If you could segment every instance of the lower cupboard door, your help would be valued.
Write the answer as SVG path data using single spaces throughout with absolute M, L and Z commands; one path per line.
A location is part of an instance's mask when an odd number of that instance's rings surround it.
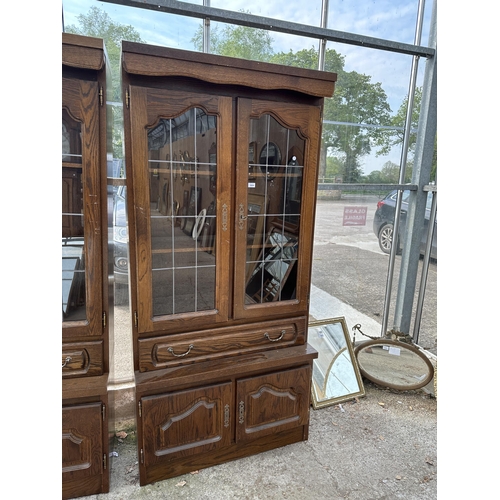
M 304 366 L 299 368 L 238 380 L 237 385 L 237 398 L 238 410 L 236 429 L 236 442 L 243 442 L 307 424 L 309 420 L 310 390 L 311 370 L 309 366 Z
M 141 398 L 142 416 L 142 437 L 144 466 L 147 467 L 205 452 L 212 451 L 230 445 L 232 432 L 231 416 L 233 402 L 232 395 L 232 384 L 228 382 L 209 386 Z
M 63 407 L 62 412 L 62 472 L 63 494 L 65 498 L 100 492 L 103 470 L 103 428 L 102 403 L 92 403 Z

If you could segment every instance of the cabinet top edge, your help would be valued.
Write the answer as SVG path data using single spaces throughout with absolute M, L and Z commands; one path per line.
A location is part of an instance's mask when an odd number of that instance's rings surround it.
M 337 74 L 323 71 L 287 66 L 271 63 L 248 60 L 238 58 L 145 44 L 134 42 L 122 41 L 122 61 L 124 71 L 131 74 L 151 76 L 186 76 L 217 84 L 240 85 L 259 87 L 265 89 L 277 89 L 292 90 L 319 97 L 329 97 L 333 95 Z M 253 74 L 252 84 L 248 84 L 246 79 L 251 79 Z M 257 74 L 262 77 L 260 81 L 255 78 Z M 147 63 L 154 59 L 158 64 Z
M 62 33 L 62 64 L 68 66 L 79 68 L 89 69 L 98 71 L 104 67 L 106 59 L 106 51 L 103 39 L 92 37 L 68 33 Z

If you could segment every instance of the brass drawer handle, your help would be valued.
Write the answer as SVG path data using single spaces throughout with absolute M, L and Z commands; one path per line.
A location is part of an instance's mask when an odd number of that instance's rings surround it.
M 64 368 L 68 363 L 72 361 L 72 358 L 69 356 L 68 355 L 65 359 L 65 361 L 63 365 L 62 363 L 62 368 Z
M 173 356 L 178 357 L 183 357 L 189 354 L 190 352 L 194 347 L 194 345 L 192 344 L 190 344 L 187 351 L 185 353 L 181 354 L 177 354 L 175 353 L 173 348 L 171 347 L 170 347 L 166 350 L 171 353 Z
M 286 332 L 285 330 L 281 330 L 280 335 L 279 337 L 275 339 L 271 339 L 268 333 L 266 332 L 264 335 L 264 337 L 268 339 L 269 341 L 274 342 L 280 341 L 284 336 Z

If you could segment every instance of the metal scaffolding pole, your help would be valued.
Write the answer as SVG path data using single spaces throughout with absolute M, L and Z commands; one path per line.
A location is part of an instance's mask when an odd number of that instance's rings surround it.
M 418 190 L 410 193 L 406 227 L 404 237 L 405 243 L 402 256 L 397 299 L 395 307 L 394 328 L 401 332 L 409 333 L 414 301 L 420 255 L 419 247 L 422 237 L 427 198 L 428 194 L 424 187 L 429 184 L 433 158 L 437 124 L 437 56 L 427 60 L 422 91 L 422 98 L 415 152 L 412 183 L 417 184 Z M 436 2 L 433 7 L 429 39 L 429 46 L 436 47 L 437 34 Z M 420 325 L 420 317 L 415 322 Z M 424 267 L 429 263 L 424 262 Z M 422 314 L 420 309 L 417 313 Z
M 427 238 L 423 264 L 416 311 L 413 333 L 413 339 L 414 343 L 418 343 L 423 305 L 427 281 L 429 263 L 430 259 L 433 235 L 435 226 L 437 207 L 437 192 L 432 189 L 432 199 L 431 210 L 428 228 L 428 234 Z
M 325 65 L 325 56 L 327 40 L 325 39 L 320 39 L 319 47 L 318 68 L 320 71 L 324 71 Z M 327 28 L 327 21 L 329 5 L 329 0 L 322 0 L 321 24 L 321 28 Z
M 398 240 L 402 200 L 403 190 L 398 190 L 395 211 L 395 217 L 393 227 L 393 235 L 390 255 L 388 272 L 381 332 L 382 337 L 386 335 L 389 315 L 394 274 L 395 259 L 398 247 L 396 243 Z M 405 126 L 404 136 L 401 156 L 399 182 L 400 184 L 404 184 L 406 173 L 406 167 L 411 127 L 411 121 L 413 110 L 414 99 L 419 58 L 418 56 L 413 56 L 412 61 Z M 415 45 L 420 45 L 421 37 L 425 0 L 419 0 L 415 37 Z
M 210 45 L 210 20 L 209 16 L 204 18 L 203 29 L 203 52 L 205 53 L 209 53 L 211 52 Z M 210 0 L 203 0 L 203 5 L 206 7 L 210 7 Z

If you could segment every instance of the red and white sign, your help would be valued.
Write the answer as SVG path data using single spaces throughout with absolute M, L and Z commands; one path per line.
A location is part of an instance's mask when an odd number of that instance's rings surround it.
M 343 222 L 343 226 L 366 226 L 367 211 L 367 207 L 355 206 L 344 206 Z

